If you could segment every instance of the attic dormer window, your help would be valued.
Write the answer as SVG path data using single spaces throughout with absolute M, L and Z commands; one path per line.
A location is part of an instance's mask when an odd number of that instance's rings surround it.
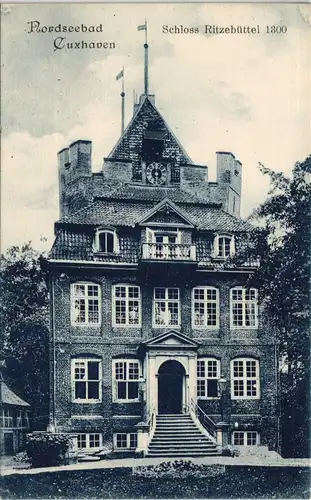
M 118 250 L 118 238 L 116 232 L 113 230 L 101 229 L 97 229 L 95 236 L 95 251 L 102 253 L 116 253 Z
M 232 235 L 216 235 L 215 239 L 214 240 L 214 257 L 223 259 L 226 258 L 235 253 L 235 245 L 234 236 Z

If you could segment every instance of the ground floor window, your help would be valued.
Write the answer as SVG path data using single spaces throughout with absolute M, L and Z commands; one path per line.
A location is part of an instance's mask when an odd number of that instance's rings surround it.
M 97 449 L 101 447 L 102 445 L 102 434 L 100 433 L 80 433 L 82 434 L 78 434 L 77 439 L 78 449 Z
M 234 431 L 232 435 L 232 444 L 238 446 L 255 446 L 259 444 L 259 433 L 256 431 Z
M 135 450 L 137 447 L 137 433 L 118 433 L 114 434 L 114 445 L 115 449 L 122 450 Z

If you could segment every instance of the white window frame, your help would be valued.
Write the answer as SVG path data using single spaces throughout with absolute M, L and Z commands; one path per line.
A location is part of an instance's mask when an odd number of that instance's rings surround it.
M 146 242 L 149 243 L 156 243 L 156 236 L 160 236 L 159 235 L 168 237 L 171 236 L 176 236 L 176 244 L 180 244 L 181 242 L 181 235 L 182 233 L 178 228 L 174 229 L 173 228 L 169 229 L 152 229 L 148 227 L 146 227 Z M 168 244 L 168 242 L 163 242 L 163 244 Z
M 77 357 L 71 359 L 71 370 L 72 392 L 72 402 L 79 403 L 79 404 L 100 403 L 102 400 L 102 360 L 98 358 L 94 357 L 82 358 Z M 88 362 L 98 362 L 98 380 L 89 380 L 88 373 Z M 75 383 L 80 381 L 86 383 L 86 398 L 75 398 Z M 88 398 L 88 382 L 98 382 L 98 393 L 99 397 L 98 399 L 92 398 Z M 75 370 L 77 363 L 83 364 L 84 366 L 80 366 L 80 368 L 84 368 L 86 374 L 86 378 L 75 378 Z
M 102 308 L 101 285 L 91 282 L 76 282 L 71 284 L 70 298 L 71 302 L 71 325 L 80 327 L 91 326 L 101 326 Z M 80 322 L 76 320 L 77 316 L 76 304 L 75 303 L 76 300 L 84 300 L 85 306 L 85 322 Z M 93 301 L 97 300 L 98 306 L 98 321 L 96 322 L 89 321 L 89 315 L 90 303 L 93 299 Z M 89 295 L 89 291 L 88 287 L 96 287 L 98 291 L 98 295 Z M 84 295 L 80 297 L 74 287 L 84 287 Z
M 119 252 L 119 239 L 116 230 L 112 229 L 104 228 L 98 228 L 95 233 L 94 242 L 94 251 L 97 253 L 105 254 L 109 255 L 114 254 Z M 111 252 L 101 250 L 100 245 L 100 235 L 104 233 L 111 234 L 113 237 L 113 251 Z
M 240 286 L 237 286 L 230 289 L 230 329 L 258 329 L 258 290 L 252 287 L 248 288 Z M 234 325 L 234 305 L 236 304 L 242 305 L 242 325 Z M 254 316 L 255 320 L 254 325 L 246 325 L 247 308 L 251 307 L 254 306 Z M 233 300 L 233 292 L 238 291 L 242 292 L 242 298 L 237 300 Z M 254 292 L 255 299 L 247 299 L 245 294 Z
M 249 400 L 260 399 L 260 367 L 259 360 L 254 358 L 248 357 L 239 357 L 231 360 L 231 399 L 238 400 Z M 234 362 L 243 362 L 242 375 L 238 375 L 238 376 L 234 374 Z M 255 363 L 255 376 L 247 375 L 247 363 L 250 362 Z M 247 395 L 247 390 L 248 382 L 252 382 L 252 386 L 255 382 L 256 395 Z M 235 381 L 239 381 L 242 382 L 243 394 L 239 395 L 235 393 Z
M 13 414 L 13 412 L 11 408 L 2 408 L 2 425 L 4 429 L 9 429 L 14 427 Z
M 133 284 L 124 284 L 122 283 L 113 285 L 112 290 L 112 326 L 116 328 L 141 328 L 141 295 L 140 286 Z M 125 301 L 125 309 L 126 323 L 117 323 L 117 310 L 116 305 L 117 301 Z M 134 324 L 130 323 L 130 317 L 131 313 L 130 308 L 130 302 L 134 302 L 134 301 L 138 303 L 138 309 L 137 313 L 138 317 L 138 322 Z M 118 287 L 125 287 L 125 297 L 116 297 L 116 291 Z M 129 295 L 130 288 L 134 288 L 138 289 L 138 298 L 131 298 Z
M 174 328 L 179 328 L 181 324 L 181 318 L 180 295 L 180 289 L 176 287 L 155 287 L 153 294 L 153 318 L 152 320 L 153 328 L 165 328 L 169 327 Z M 173 324 L 169 322 L 169 310 L 168 306 L 169 302 L 178 303 L 178 324 Z M 165 306 L 165 311 L 163 311 L 163 323 L 159 324 L 156 323 L 156 307 L 159 302 L 164 302 Z M 163 299 L 156 298 L 156 290 L 160 289 L 165 290 L 165 298 Z M 169 290 L 177 290 L 178 294 L 178 299 L 169 299 L 168 294 L 169 296 Z
M 134 358 L 130 358 L 124 359 L 118 358 L 112 360 L 112 369 L 113 391 L 112 390 L 113 398 L 113 402 L 122 403 L 126 403 L 139 402 L 139 385 L 141 378 L 141 365 L 140 361 Z M 137 398 L 129 398 L 128 396 L 129 388 L 128 384 L 136 381 L 138 385 Z M 122 382 L 126 384 L 126 390 L 127 398 L 118 398 L 118 382 L 122 383 Z M 138 368 L 138 378 L 130 378 L 130 364 L 135 364 Z M 123 373 L 125 374 L 124 378 L 117 378 L 117 364 L 123 364 Z
M 80 431 L 77 435 L 77 447 L 78 451 L 89 451 L 100 450 L 103 446 L 103 440 L 102 433 L 98 432 L 86 433 L 82 432 L 81 434 Z M 97 446 L 91 446 L 91 436 L 98 436 L 99 445 Z M 81 436 L 85 436 L 85 442 L 86 446 L 79 446 L 79 437 Z
M 113 438 L 114 450 L 125 451 L 132 451 L 136 450 L 137 447 L 137 432 L 127 432 L 129 433 L 122 432 L 118 432 L 113 434 Z M 119 447 L 117 446 L 118 436 L 126 436 L 126 446 L 124 447 Z M 136 445 L 135 447 L 131 447 L 130 445 L 131 441 L 131 435 L 132 435 L 136 436 Z
M 218 390 L 218 381 L 220 378 L 220 360 L 216 358 L 212 357 L 203 357 L 197 359 L 197 399 L 204 400 L 210 400 L 219 399 L 220 396 Z M 217 396 L 213 397 L 211 397 L 207 396 L 208 392 L 208 380 L 216 380 L 217 384 Z M 209 362 L 216 362 L 216 377 L 212 376 L 208 376 L 208 368 Z M 204 380 L 205 384 L 205 395 L 201 396 L 202 395 L 198 395 L 198 381 L 200 380 Z M 200 362 L 204 362 L 204 366 L 205 376 L 203 377 L 199 376 L 198 373 L 198 363 Z
M 259 446 L 260 444 L 260 435 L 258 431 L 250 430 L 245 431 L 237 430 L 232 432 L 232 445 L 235 446 Z M 248 444 L 247 442 L 248 438 L 248 434 L 256 434 L 256 443 L 254 444 Z M 236 435 L 238 435 L 238 434 L 243 436 L 243 444 L 235 444 L 234 440 Z
M 219 289 L 215 287 L 209 286 L 198 286 L 193 288 L 192 293 L 192 329 L 219 329 Z M 195 324 L 196 315 L 195 306 L 196 303 L 202 304 L 204 309 L 204 314 L 203 316 L 204 324 L 202 325 Z M 210 304 L 215 304 L 216 308 L 216 321 L 215 325 L 208 325 L 208 316 L 207 311 L 208 309 L 208 305 L 212 305 Z M 203 290 L 204 295 L 204 299 L 195 299 L 195 290 Z M 207 299 L 208 291 L 216 291 L 216 299 Z
M 235 239 L 234 235 L 226 234 L 217 234 L 214 239 L 213 257 L 215 258 L 224 260 L 231 256 L 235 255 Z M 223 239 L 229 239 L 230 241 L 230 250 L 228 254 L 226 256 L 225 249 L 225 244 L 223 241 L 222 246 L 221 254 L 219 251 L 219 241 Z

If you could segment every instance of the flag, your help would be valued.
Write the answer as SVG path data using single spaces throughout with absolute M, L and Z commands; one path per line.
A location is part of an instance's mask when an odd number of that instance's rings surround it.
M 118 80 L 124 76 L 124 70 L 123 69 L 117 74 L 116 79 L 117 80 Z
M 138 31 L 145 30 L 147 29 L 146 23 L 143 25 L 139 25 L 137 28 Z

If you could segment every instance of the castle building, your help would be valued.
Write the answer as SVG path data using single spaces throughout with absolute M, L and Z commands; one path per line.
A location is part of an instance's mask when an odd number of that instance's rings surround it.
M 92 453 L 106 447 L 117 453 L 139 452 L 153 456 L 186 456 L 218 453 L 227 443 L 237 446 L 265 446 L 277 450 L 278 442 L 278 358 L 277 343 L 258 302 L 258 290 L 246 285 L 256 263 L 247 262 L 238 267 L 224 264 L 236 252 L 243 237 L 252 228 L 240 215 L 242 165 L 231 152 L 217 152 L 217 181 L 208 181 L 208 166 L 194 164 L 156 107 L 154 94 L 144 93 L 134 108 L 133 116 L 117 143 L 104 161 L 102 172 L 92 174 L 90 141 L 78 140 L 58 153 L 60 218 L 55 225 L 55 240 L 47 261 L 51 302 L 50 362 L 51 380 L 50 424 L 54 430 L 76 434 L 78 449 Z

